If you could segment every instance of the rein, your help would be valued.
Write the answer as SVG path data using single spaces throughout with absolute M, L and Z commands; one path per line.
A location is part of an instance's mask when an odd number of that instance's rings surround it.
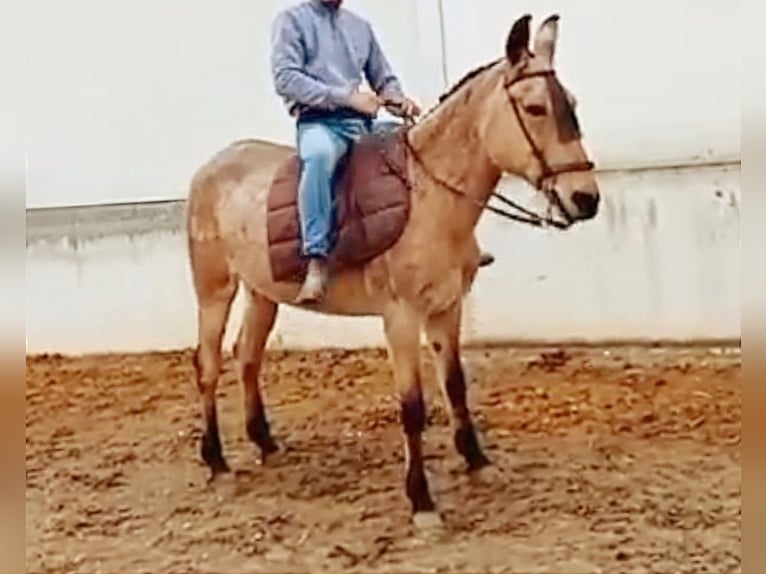
M 526 140 L 541 168 L 541 174 L 534 183 L 536 189 L 544 194 L 549 203 L 547 212 L 545 216 L 534 213 L 496 191 L 492 192 L 490 196 L 496 198 L 509 207 L 514 209 L 519 213 L 513 213 L 505 209 L 492 206 L 475 199 L 462 190 L 438 177 L 429 170 L 419 153 L 413 146 L 407 134 L 405 134 L 404 142 L 411 155 L 429 177 L 440 186 L 455 194 L 467 199 L 482 209 L 486 209 L 507 219 L 540 227 L 554 227 L 561 230 L 566 229 L 573 223 L 572 219 L 554 188 L 545 183 L 559 174 L 581 171 L 591 171 L 594 167 L 593 161 L 575 162 L 551 167 L 536 144 L 523 120 L 518 102 L 510 93 L 509 88 L 520 81 L 538 77 L 555 78 L 555 73 L 552 69 L 519 75 L 503 84 L 504 91 Z M 567 222 L 561 222 L 553 218 L 551 214 L 553 205 L 557 207 Z M 404 117 L 408 130 L 415 124 L 412 117 Z
M 480 208 L 484 209 L 511 220 L 539 227 L 543 227 L 549 225 L 562 229 L 569 226 L 553 219 L 548 215 L 544 217 L 527 209 L 508 198 L 498 192 L 492 192 L 491 196 L 497 198 L 508 206 L 518 211 L 521 215 L 514 213 L 502 208 L 497 207 L 478 201 L 460 189 L 445 181 L 433 174 L 427 167 L 419 154 L 412 145 L 408 137 L 404 137 L 405 144 L 410 153 L 426 174 L 435 182 L 449 191 L 471 202 Z

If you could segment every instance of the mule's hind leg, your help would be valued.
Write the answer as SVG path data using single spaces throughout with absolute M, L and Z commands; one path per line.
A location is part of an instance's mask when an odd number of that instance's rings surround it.
M 438 379 L 448 405 L 454 433 L 454 443 L 457 450 L 464 458 L 470 472 L 488 465 L 489 461 L 480 447 L 467 404 L 467 394 L 466 383 L 459 352 L 459 336 L 461 316 L 461 303 L 457 302 L 445 312 L 429 317 L 426 322 L 426 333 L 435 362 Z
M 221 345 L 230 309 L 238 287 L 238 279 L 231 275 L 217 252 L 207 246 L 192 244 L 192 268 L 198 302 L 198 344 L 194 358 L 197 386 L 200 394 L 202 411 L 205 427 L 201 440 L 200 450 L 201 456 L 210 469 L 212 480 L 217 474 L 230 471 L 223 455 L 217 417 L 216 390 L 221 368 Z
M 424 522 L 439 522 L 434 503 L 431 497 L 424 469 L 421 437 L 425 427 L 426 411 L 422 390 L 419 349 L 420 318 L 413 310 L 403 304 L 394 304 L 384 313 L 384 323 L 389 352 L 400 401 L 401 415 L 405 441 L 406 479 L 406 493 L 411 503 L 415 523 Z
M 272 437 L 265 412 L 259 381 L 259 377 L 266 343 L 274 325 L 277 314 L 277 304 L 257 293 L 250 291 L 234 352 L 238 365 L 238 375 L 244 391 L 246 429 L 249 437 L 261 450 L 263 463 L 269 454 L 275 453 L 279 449 Z

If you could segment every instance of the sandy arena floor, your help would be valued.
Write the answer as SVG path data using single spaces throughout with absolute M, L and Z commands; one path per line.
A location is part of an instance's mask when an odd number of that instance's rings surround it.
M 585 573 L 650 572 L 741 572 L 741 357 L 738 349 L 467 349 L 463 354 L 470 379 L 469 400 L 485 447 L 499 472 L 480 483 L 468 480 L 453 447 L 445 413 L 428 365 L 429 427 L 424 437 L 431 487 L 450 531 L 442 541 L 429 541 L 413 536 L 402 486 L 402 445 L 390 370 L 383 351 L 294 353 L 271 352 L 265 365 L 264 390 L 274 433 L 286 451 L 262 467 L 244 433 L 240 392 L 229 361 L 221 382 L 219 407 L 225 453 L 236 472 L 223 483 L 209 487 L 198 454 L 200 420 L 189 352 L 75 358 L 27 357 L 26 426 L 27 492 L 27 572 L 129 574 L 292 572 L 312 571 Z

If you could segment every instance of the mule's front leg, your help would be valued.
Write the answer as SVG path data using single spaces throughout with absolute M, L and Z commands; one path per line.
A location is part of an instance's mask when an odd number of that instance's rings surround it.
M 388 309 L 384 317 L 385 330 L 389 348 L 389 355 L 392 365 L 400 402 L 400 410 L 404 436 L 406 468 L 406 492 L 411 504 L 415 522 L 438 522 L 438 517 L 435 513 L 435 505 L 430 494 L 423 463 L 422 436 L 425 427 L 426 413 L 421 381 L 419 349 L 420 317 L 411 309 L 403 304 L 397 304 Z
M 464 458 L 470 473 L 491 463 L 480 447 L 467 404 L 467 396 L 466 381 L 459 354 L 459 342 L 461 315 L 461 303 L 457 302 L 445 312 L 429 317 L 426 322 L 426 333 L 435 361 L 437 376 L 449 407 L 450 417 L 454 431 L 454 443 L 457 450 Z

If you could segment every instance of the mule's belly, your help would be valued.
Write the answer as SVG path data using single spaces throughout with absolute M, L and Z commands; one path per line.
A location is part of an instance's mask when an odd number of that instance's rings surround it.
M 242 242 L 231 242 L 229 248 L 230 255 L 229 266 L 232 274 L 236 275 L 247 288 L 263 295 L 277 303 L 293 306 L 301 286 L 298 282 L 273 282 L 265 239 Z M 385 304 L 385 294 L 375 288 L 362 270 L 351 269 L 330 275 L 328 289 L 322 304 L 310 307 L 310 310 L 331 315 L 366 316 L 380 314 Z
M 330 277 L 330 283 L 325 298 L 321 304 L 309 307 L 295 306 L 294 301 L 300 289 L 300 284 L 276 283 L 269 281 L 249 281 L 243 276 L 245 282 L 273 301 L 295 307 L 302 308 L 328 315 L 349 316 L 373 316 L 382 314 L 385 304 L 384 297 L 369 292 L 361 272 L 355 271 L 346 271 Z

